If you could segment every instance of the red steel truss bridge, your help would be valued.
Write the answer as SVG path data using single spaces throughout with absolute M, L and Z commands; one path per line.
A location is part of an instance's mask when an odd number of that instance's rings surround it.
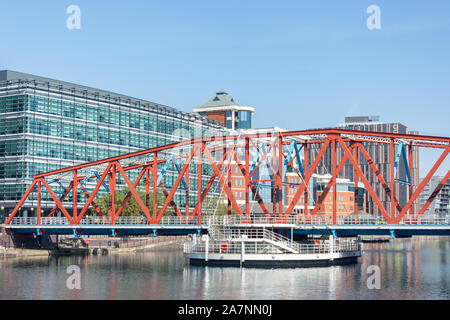
M 182 234 L 206 232 L 211 224 L 252 227 L 270 227 L 300 234 L 332 234 L 336 236 L 353 236 L 363 234 L 385 234 L 393 236 L 428 235 L 450 235 L 450 222 L 448 216 L 430 218 L 423 215 L 450 177 L 450 171 L 445 160 L 450 150 L 450 138 L 443 137 L 334 129 L 316 129 L 300 131 L 255 133 L 235 136 L 207 137 L 189 140 L 65 168 L 35 175 L 33 181 L 3 225 L 8 231 L 25 234 L 102 234 L 117 235 L 140 234 Z M 353 171 L 355 190 L 362 183 L 369 199 L 373 202 L 378 214 L 359 216 L 358 197 L 354 197 L 354 214 L 349 218 L 339 217 L 336 182 L 346 163 Z M 431 150 L 439 155 L 420 183 L 414 183 L 413 168 L 417 157 L 413 157 L 413 150 L 424 152 Z M 330 178 L 320 197 L 311 203 L 309 181 L 327 159 Z M 387 150 L 389 179 L 384 177 L 368 149 L 381 145 Z M 419 204 L 419 195 L 440 167 L 446 174 L 424 203 Z M 231 185 L 231 168 L 234 164 L 243 178 L 244 199 L 238 201 Z M 133 197 L 141 212 L 141 217 L 123 215 L 122 212 Z M 34 217 L 20 217 L 21 208 L 31 196 L 34 206 Z M 319 212 L 327 196 L 332 198 L 332 210 L 327 218 Z M 109 194 L 109 208 L 102 210 L 97 201 L 104 193 Z M 212 198 L 226 209 L 219 215 L 205 203 L 211 203 Z M 402 205 L 396 197 L 396 189 L 402 186 L 406 192 L 406 200 Z M 294 173 L 298 178 L 298 184 L 287 183 L 286 172 Z M 127 193 L 121 203 L 117 204 L 117 191 L 127 188 Z M 262 194 L 261 184 L 269 184 L 269 202 Z M 164 185 L 164 176 L 172 174 L 172 186 Z M 383 191 L 387 200 L 383 202 L 378 195 Z M 400 166 L 407 177 L 400 180 Z M 157 201 L 158 191 L 163 194 L 163 201 Z M 265 167 L 268 176 L 257 174 Z M 292 191 L 288 200 L 285 193 L 288 187 Z M 375 181 L 369 182 L 368 175 L 376 177 Z M 176 199 L 186 199 L 181 204 Z

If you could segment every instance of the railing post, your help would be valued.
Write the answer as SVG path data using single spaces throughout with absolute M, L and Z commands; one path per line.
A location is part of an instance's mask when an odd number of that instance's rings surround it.
M 335 251 L 335 245 L 334 241 L 336 240 L 334 238 L 331 234 L 329 237 L 329 249 L 330 253 L 334 253 Z
M 38 181 L 37 186 L 37 221 L 37 225 L 40 225 L 41 223 L 41 181 Z
M 245 256 L 244 258 L 245 252 L 245 243 L 243 238 L 242 237 L 241 246 L 241 254 L 240 265 L 242 268 L 242 264 L 245 260 Z
M 209 245 L 209 237 L 210 236 L 206 235 L 205 246 L 205 262 L 208 261 Z

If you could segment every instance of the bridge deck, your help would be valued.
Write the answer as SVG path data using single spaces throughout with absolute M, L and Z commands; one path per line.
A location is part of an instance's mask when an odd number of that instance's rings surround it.
M 306 234 L 345 236 L 372 235 L 389 235 L 395 237 L 418 235 L 450 235 L 450 223 L 445 219 L 406 221 L 400 224 L 386 224 L 375 219 L 366 221 L 341 221 L 335 225 L 329 224 L 324 221 L 317 219 L 302 220 L 291 218 L 282 220 L 264 218 L 260 219 L 242 220 L 237 217 L 205 217 L 202 221 L 181 219 L 177 217 L 166 217 L 161 224 L 150 224 L 138 217 L 123 217 L 117 220 L 114 225 L 108 223 L 107 219 L 97 218 L 84 218 L 81 224 L 74 225 L 68 224 L 64 218 L 51 218 L 44 220 L 38 226 L 36 218 L 16 218 L 8 225 L 2 225 L 5 229 L 18 234 L 66 234 L 89 235 L 140 235 L 147 234 L 164 235 L 206 233 L 210 225 L 225 225 L 235 228 L 265 228 L 305 235 Z

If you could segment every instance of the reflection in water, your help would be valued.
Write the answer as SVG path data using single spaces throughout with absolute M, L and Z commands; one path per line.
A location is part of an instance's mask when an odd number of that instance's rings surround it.
M 35 258 L 31 259 L 10 259 L 0 260 L 0 299 L 233 299 L 416 299 L 450 299 L 450 244 L 449 240 L 431 241 L 412 239 L 394 240 L 389 243 L 363 244 L 364 254 L 355 265 L 309 268 L 285 269 L 268 269 L 201 267 L 188 266 L 179 247 L 156 251 L 104 256 Z M 81 290 L 68 290 L 65 282 L 69 276 L 66 272 L 69 265 L 78 265 L 81 270 Z M 378 265 L 381 270 L 381 289 L 369 290 L 366 285 L 368 275 L 365 270 L 371 265 Z

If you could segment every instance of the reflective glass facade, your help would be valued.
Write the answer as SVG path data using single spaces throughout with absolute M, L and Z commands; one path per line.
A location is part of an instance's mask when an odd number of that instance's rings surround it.
M 50 79 L 7 71 L 0 71 L 0 206 L 11 209 L 17 204 L 35 174 L 50 171 L 60 168 L 172 143 L 189 138 L 224 134 L 224 128 L 214 122 L 195 114 L 182 112 L 166 106 L 113 93 Z M 167 174 L 164 181 L 166 186 L 171 186 L 175 174 Z M 204 166 L 205 174 L 212 169 Z M 196 182 L 192 181 L 190 186 L 195 186 Z

